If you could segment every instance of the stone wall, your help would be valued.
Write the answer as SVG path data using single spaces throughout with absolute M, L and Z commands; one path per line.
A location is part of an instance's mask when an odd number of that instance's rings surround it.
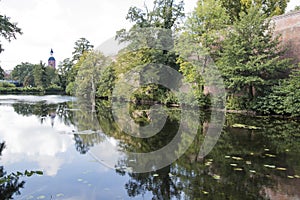
M 273 18 L 272 19 L 275 24 L 275 34 L 281 34 L 281 39 L 283 43 L 284 46 L 288 47 L 288 51 L 286 55 L 286 57 L 292 58 L 294 59 L 294 63 L 296 64 L 300 63 L 300 11 L 295 11 L 297 12 L 293 12 L 278 16 L 277 16 Z

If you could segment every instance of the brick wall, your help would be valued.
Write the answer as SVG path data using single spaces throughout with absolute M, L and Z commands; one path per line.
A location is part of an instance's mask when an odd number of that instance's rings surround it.
M 277 16 L 271 19 L 275 22 L 275 34 L 281 34 L 281 39 L 282 41 L 284 46 L 288 47 L 288 51 L 286 57 L 293 58 L 295 64 L 300 63 L 300 11 L 295 11 L 297 12 L 294 12 L 278 16 Z

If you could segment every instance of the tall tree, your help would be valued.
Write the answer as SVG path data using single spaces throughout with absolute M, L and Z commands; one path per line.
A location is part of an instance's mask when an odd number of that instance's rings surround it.
M 16 35 L 18 34 L 22 34 L 22 33 L 21 29 L 17 26 L 17 23 L 14 23 L 10 21 L 10 18 L 4 15 L 0 14 L 0 37 L 1 37 L 10 42 L 12 39 L 16 39 Z M 2 47 L 1 40 L 0 43 L 0 54 L 4 49 Z
M 47 78 L 46 64 L 41 61 L 40 64 L 35 65 L 34 72 L 34 76 L 35 86 L 45 88 L 48 86 L 49 86 Z
M 58 70 L 59 86 L 60 86 L 65 90 L 67 86 L 68 82 L 68 76 L 72 68 L 72 61 L 68 58 L 65 59 L 61 62 L 60 62 L 58 66 Z
M 253 6 L 255 6 L 259 7 L 261 11 L 269 17 L 276 15 L 279 15 L 284 13 L 288 3 L 291 0 L 221 0 L 223 7 L 225 7 L 229 15 L 232 22 L 236 21 L 235 20 L 240 18 L 240 14 L 241 12 L 245 12 L 247 13 L 249 8 Z
M 272 85 L 277 84 L 280 79 L 286 77 L 290 67 L 289 60 L 280 58 L 284 52 L 280 45 L 279 37 L 274 38 L 273 31 L 270 21 L 265 14 L 261 13 L 260 8 L 255 7 L 251 7 L 248 12 L 248 14 L 242 12 L 240 16 L 240 21 L 236 21 L 231 29 L 228 29 L 228 35 L 224 41 L 223 51 L 221 52 L 221 56 L 217 63 L 221 71 L 226 85 L 230 93 L 237 94 L 245 94 L 250 101 L 258 95 L 264 95 Z
M 91 43 L 90 45 L 90 41 L 89 41 L 85 38 L 81 38 L 79 39 L 75 42 L 74 51 L 72 53 L 73 57 L 72 59 L 73 63 L 76 63 L 84 53 L 85 52 L 91 51 L 94 47 Z

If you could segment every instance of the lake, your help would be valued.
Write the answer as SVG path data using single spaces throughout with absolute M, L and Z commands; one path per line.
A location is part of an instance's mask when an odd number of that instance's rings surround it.
M 212 148 L 207 155 L 202 155 L 203 145 L 208 137 L 213 137 L 209 133 L 209 129 L 215 129 L 211 126 L 212 113 L 202 112 L 195 114 L 193 110 L 184 110 L 176 108 L 157 107 L 153 109 L 157 115 L 151 114 L 150 106 L 127 105 L 118 107 L 128 111 L 118 111 L 107 101 L 99 101 L 94 111 L 88 103 L 78 102 L 77 98 L 66 96 L 32 96 L 0 95 L 0 151 L 0 199 L 60 199 L 84 200 L 105 199 L 209 199 L 217 200 L 230 199 L 300 199 L 300 124 L 298 120 L 263 117 L 254 117 L 237 114 L 227 114 L 224 123 L 220 122 L 221 127 L 220 134 L 214 135 L 215 140 L 208 141 Z M 142 135 L 146 129 L 153 122 L 160 123 L 156 134 Z M 174 145 L 174 152 L 171 147 L 168 153 L 157 151 L 171 144 L 177 137 L 180 143 Z M 24 175 L 26 171 L 42 171 L 44 174 L 36 173 Z M 155 150 L 161 154 L 150 157 Z M 159 115 L 163 111 L 166 115 Z M 218 113 L 221 117 L 225 113 Z

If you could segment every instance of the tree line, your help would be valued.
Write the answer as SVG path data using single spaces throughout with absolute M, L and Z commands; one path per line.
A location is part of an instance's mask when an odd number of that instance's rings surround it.
M 195 64 L 188 60 L 189 57 L 197 58 L 203 70 L 210 70 L 205 61 L 211 59 L 217 67 L 221 74 L 227 91 L 226 104 L 227 109 L 242 110 L 251 110 L 261 114 L 274 114 L 299 116 L 300 107 L 299 76 L 299 68 L 293 64 L 292 58 L 285 58 L 286 48 L 280 42 L 280 35 L 274 35 L 274 25 L 271 17 L 285 13 L 288 0 L 269 0 L 265 1 L 257 0 L 206 0 L 198 1 L 196 7 L 188 16 L 184 14 L 184 0 L 154 0 L 152 9 L 146 6 L 144 8 L 130 7 L 126 17 L 133 25 L 129 30 L 123 29 L 116 32 L 116 39 L 121 43 L 126 42 L 130 44 L 119 52 L 113 60 L 102 53 L 93 49 L 93 45 L 85 38 L 81 38 L 75 42 L 74 51 L 71 58 L 66 58 L 58 65 L 58 69 L 48 82 L 40 74 L 26 80 L 26 84 L 31 80 L 41 80 L 33 84 L 54 84 L 63 89 L 68 94 L 89 97 L 111 97 L 115 82 L 121 78 L 125 73 L 137 66 L 144 66 L 151 63 L 167 65 L 184 75 L 186 81 L 193 85 L 193 94 L 197 97 L 199 106 L 209 106 L 210 100 L 209 95 L 204 94 L 205 81 L 196 68 Z M 144 100 L 150 100 L 166 104 L 178 103 L 178 100 L 170 90 L 156 84 L 148 84 L 135 91 L 130 100 L 136 102 Z M 149 29 L 168 30 L 172 34 L 173 49 L 159 49 L 149 46 L 149 41 L 156 40 L 155 36 L 150 34 L 148 38 L 138 38 L 138 32 Z M 158 30 L 155 35 L 161 34 Z

